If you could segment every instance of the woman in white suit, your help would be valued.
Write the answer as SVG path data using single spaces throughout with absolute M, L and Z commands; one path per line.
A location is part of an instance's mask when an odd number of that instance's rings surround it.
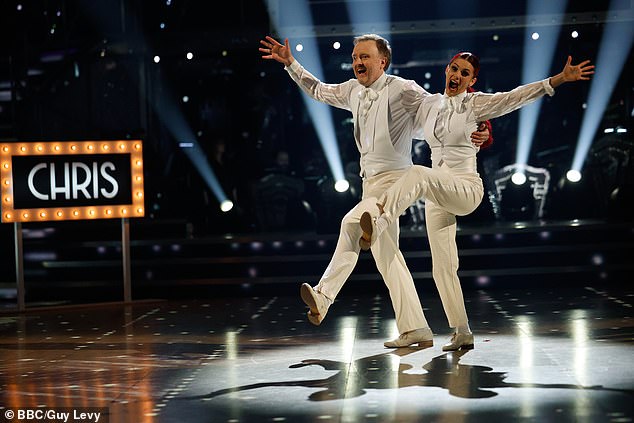
M 367 209 L 361 216 L 360 223 L 363 233 L 360 243 L 362 249 L 368 249 L 386 228 L 392 223 L 417 199 L 425 199 L 426 224 L 432 259 L 432 274 L 440 295 L 449 324 L 454 331 L 451 341 L 442 348 L 446 351 L 474 348 L 474 339 L 469 326 L 458 274 L 458 256 L 456 242 L 456 216 L 468 215 L 475 210 L 482 200 L 484 191 L 482 181 L 477 172 L 476 157 L 479 148 L 470 141 L 470 135 L 481 122 L 507 114 L 546 95 L 552 96 L 555 88 L 564 83 L 589 79 L 594 67 L 587 60 L 573 66 L 570 55 L 561 73 L 543 80 L 521 86 L 510 91 L 491 94 L 473 91 L 471 87 L 476 82 L 480 66 L 478 57 L 468 52 L 462 52 L 453 57 L 445 69 L 446 81 L 444 94 L 430 94 L 421 90 L 408 90 L 403 102 L 418 106 L 416 120 L 420 134 L 416 138 L 425 139 L 432 149 L 432 167 L 413 166 L 374 203 L 366 201 Z

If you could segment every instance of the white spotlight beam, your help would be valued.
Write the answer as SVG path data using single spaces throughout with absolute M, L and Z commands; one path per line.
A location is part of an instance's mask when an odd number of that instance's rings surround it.
M 228 197 L 222 188 L 204 152 L 200 146 L 190 126 L 187 122 L 181 110 L 177 107 L 173 97 L 165 93 L 165 98 L 161 101 L 157 101 L 151 102 L 154 109 L 160 119 L 182 150 L 192 163 L 202 178 L 205 183 L 212 192 L 220 205 L 228 201 Z M 164 85 L 163 92 L 168 93 L 170 90 Z
M 218 200 L 222 204 L 227 198 L 220 185 L 211 167 L 204 156 L 194 157 L 186 153 L 200 149 L 195 137 L 182 112 L 176 105 L 175 97 L 171 93 L 168 84 L 159 76 L 156 83 L 162 86 L 164 94 L 158 98 L 146 99 L 153 108 L 176 142 L 191 145 L 185 148 L 186 154 L 190 159 Z M 118 31 L 113 25 L 117 21 L 112 14 L 115 9 L 109 8 L 107 4 L 82 3 L 88 16 L 92 17 L 97 28 L 104 34 L 112 33 Z M 140 51 L 151 51 L 143 33 L 132 31 L 127 33 L 129 44 L 138 45 Z M 155 64 L 160 62 L 160 56 L 156 55 L 154 59 Z
M 560 27 L 559 23 L 554 25 L 535 28 L 529 25 L 525 27 L 524 38 L 524 48 L 522 78 L 522 85 L 542 79 L 550 72 L 554 51 L 557 43 Z M 516 163 L 523 165 L 527 164 L 542 100 L 539 99 L 533 103 L 520 109 L 518 132 L 518 143 L 516 155 Z M 548 14 L 564 14 L 567 1 L 558 1 L 546 2 L 542 0 L 530 0 L 527 5 L 527 19 L 529 23 L 533 16 Z M 531 36 L 535 32 L 539 32 L 539 38 L 535 39 Z
M 163 86 L 164 97 L 151 102 L 152 106 L 162 122 L 190 160 L 218 201 L 221 204 L 228 199 L 221 186 L 214 172 L 189 125 L 180 109 L 177 107 L 173 97 L 168 94 L 170 91 L 168 87 Z
M 161 122 L 165 126 L 179 146 L 190 160 L 206 184 L 211 190 L 219 203 L 221 204 L 228 199 L 207 159 L 183 113 L 177 105 L 176 97 L 173 95 L 169 85 L 159 76 L 156 82 L 161 85 L 161 95 L 149 102 L 159 118 Z
M 587 107 L 584 114 L 571 169 L 581 171 L 593 138 L 601 121 L 615 85 L 623 68 L 624 64 L 630 53 L 634 37 L 634 24 L 630 22 L 611 22 L 606 25 L 601 41 L 596 62 L 595 74 L 593 76 L 587 102 Z
M 200 147 L 198 143 L 195 140 L 191 145 L 191 147 L 182 147 L 182 149 L 185 154 L 190 160 L 205 182 L 207 186 L 211 189 L 218 202 L 222 205 L 226 204 L 228 199 L 214 173 L 211 166 L 208 162 L 205 154 Z
M 333 176 L 336 181 L 344 179 L 344 173 L 337 142 L 330 107 L 314 100 L 301 91 L 302 97 L 310 116 Z M 267 0 L 267 5 L 270 18 L 276 28 L 286 27 L 290 23 L 295 23 L 306 26 L 312 26 L 313 22 L 310 10 L 306 0 L 297 0 L 290 2 L 286 2 L 283 15 L 291 17 L 293 22 L 285 22 L 281 12 L 275 8 L 280 5 L 275 0 Z M 310 35 L 302 38 L 293 39 L 286 35 L 293 44 L 290 48 L 294 48 L 295 43 L 301 42 L 304 47 L 302 51 L 293 53 L 306 69 L 321 80 L 325 80 L 317 43 L 315 37 Z
M 316 131 L 321 144 L 332 174 L 336 182 L 345 178 L 344 173 L 335 133 L 331 111 L 327 105 L 317 102 L 302 92 L 302 96 L 305 104 L 308 110 L 314 127 Z
M 366 2 L 350 0 L 346 0 L 346 5 L 348 12 L 349 20 L 353 28 L 363 28 L 365 25 L 365 32 L 376 33 L 390 40 L 391 30 L 390 31 L 391 16 L 389 2 L 375 2 L 372 6 L 368 6 Z

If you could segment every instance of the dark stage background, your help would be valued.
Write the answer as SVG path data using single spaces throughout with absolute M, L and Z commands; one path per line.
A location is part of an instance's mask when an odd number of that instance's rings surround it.
M 272 22 L 266 2 L 241 0 L 225 3 L 179 0 L 147 2 L 139 0 L 22 2 L 11 0 L 0 4 L 0 142 L 25 141 L 143 139 L 146 218 L 131 220 L 134 298 L 227 294 L 276 289 L 294 293 L 301 281 L 316 282 L 334 249 L 340 218 L 361 198 L 357 152 L 352 136 L 350 113 L 331 109 L 335 137 L 350 190 L 336 193 L 329 164 L 301 93 L 278 62 L 261 60 L 258 41 L 267 34 L 304 42 L 314 34 L 326 82 L 340 82 L 353 77 L 349 64 L 355 30 L 343 1 L 308 1 L 315 30 L 297 28 L 291 0 L 271 1 L 270 10 L 287 24 L 278 29 Z M 493 120 L 494 145 L 479 154 L 479 166 L 489 194 L 475 214 L 460 219 L 459 245 L 465 286 L 566 281 L 576 283 L 582 274 L 617 283 L 633 268 L 632 202 L 634 179 L 632 125 L 634 88 L 630 44 L 621 52 L 625 58 L 587 153 L 580 183 L 570 184 L 565 178 L 575 151 L 591 86 L 590 82 L 561 87 L 555 96 L 543 99 L 527 164 L 550 174 L 546 195 L 535 200 L 532 190 L 509 187 L 501 197 L 495 183 L 501 169 L 516 162 L 519 112 Z M 610 2 L 570 2 L 557 19 L 527 16 L 526 1 L 493 1 L 481 2 L 391 1 L 392 73 L 428 84 L 430 93 L 443 90 L 444 66 L 457 50 L 471 50 L 482 58 L 482 70 L 475 88 L 489 92 L 509 90 L 521 83 L 526 28 L 534 24 L 537 30 L 561 23 L 549 75 L 560 71 L 569 53 L 576 62 L 587 58 L 596 63 L 602 35 L 610 22 L 632 23 L 632 2 L 614 1 L 615 10 L 608 12 Z M 79 222 L 23 224 L 27 299 L 32 303 L 115 300 L 120 298 L 121 264 L 119 221 Z M 402 216 L 403 250 L 418 281 L 431 276 L 420 203 Z M 14 226 L 5 223 L 0 227 L 3 250 L 0 278 L 8 306 L 15 302 Z M 196 157 L 204 158 L 234 208 L 225 213 L 209 183 L 189 158 L 183 143 L 197 143 Z M 352 279 L 367 281 L 369 289 L 383 289 L 369 254 L 363 255 Z M 429 163 L 426 145 L 415 141 L 415 162 Z M 386 2 L 368 1 L 365 7 L 372 8 Z M 366 21 L 357 28 L 373 28 Z

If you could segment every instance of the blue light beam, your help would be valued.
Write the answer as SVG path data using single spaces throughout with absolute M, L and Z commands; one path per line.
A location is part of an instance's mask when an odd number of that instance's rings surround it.
M 346 0 L 346 5 L 350 22 L 354 30 L 358 32 L 362 29 L 365 29 L 361 32 L 377 33 L 390 41 L 391 35 L 391 14 L 389 1 L 379 2 L 374 2 L 370 8 L 366 2 L 350 0 Z
M 598 51 L 595 72 L 592 79 L 586 107 L 584 114 L 571 169 L 581 171 L 590 146 L 600 123 L 616 83 L 631 49 L 634 38 L 634 25 L 630 22 L 607 22 Z
M 343 167 L 336 138 L 330 106 L 314 100 L 302 91 L 300 91 L 305 105 L 307 109 L 335 181 L 345 179 Z M 299 42 L 305 47 L 302 51 L 293 53 L 306 69 L 322 81 L 325 80 L 317 43 L 315 37 L 309 37 L 292 41 L 291 49 Z M 284 16 L 293 17 L 292 25 L 313 26 L 312 16 L 308 4 L 305 0 L 288 1 L 284 5 Z M 276 28 L 281 28 L 285 26 L 290 26 L 291 22 L 283 22 L 274 8 L 277 4 L 274 0 L 266 0 L 270 18 Z
M 161 122 L 167 129 L 182 150 L 192 163 L 206 184 L 211 190 L 218 201 L 221 205 L 229 199 L 221 186 L 204 152 L 201 148 L 190 126 L 187 122 L 182 112 L 176 105 L 177 104 L 175 100 L 166 84 L 163 84 L 162 91 L 162 96 L 150 102 Z
M 544 78 L 550 72 L 554 51 L 556 47 L 561 26 L 557 24 L 537 28 L 530 25 L 525 26 L 522 78 L 522 84 L 533 82 Z M 537 121 L 541 105 L 543 99 L 539 99 L 533 103 L 521 108 L 519 112 L 518 137 L 518 144 L 516 154 L 516 163 L 520 165 L 526 165 L 532 145 Z M 541 0 L 530 0 L 527 5 L 526 19 L 530 22 L 531 16 L 546 14 L 561 14 L 565 12 L 567 1 L 554 1 L 548 2 Z M 539 38 L 535 40 L 530 36 L 535 32 L 539 32 Z
M 225 204 L 228 199 L 209 163 L 204 152 L 201 148 L 197 141 L 185 141 L 185 142 L 180 143 L 181 148 L 185 155 L 188 157 L 207 185 L 212 191 L 214 195 L 218 200 L 221 205 Z
M 228 199 L 221 187 L 212 169 L 200 148 L 191 128 L 187 123 L 182 112 L 176 105 L 175 97 L 171 93 L 167 84 L 159 74 L 157 81 L 163 92 L 163 96 L 156 99 L 145 98 L 155 111 L 160 120 L 168 130 L 176 142 L 181 142 L 191 143 L 192 148 L 184 148 L 186 154 L 216 197 L 220 204 L 225 203 Z M 94 23 L 103 34 L 116 32 L 117 14 L 106 4 L 82 4 L 85 8 L 85 12 L 94 19 Z M 133 31 L 126 33 L 129 44 L 140 46 L 140 50 L 151 51 L 143 33 Z M 200 151 L 198 155 L 188 154 L 193 150 Z M 160 59 L 152 61 L 157 64 L 161 61 L 159 56 L 154 56 Z

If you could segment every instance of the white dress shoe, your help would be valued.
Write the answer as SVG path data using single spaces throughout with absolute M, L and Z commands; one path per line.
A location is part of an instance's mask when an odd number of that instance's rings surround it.
M 322 293 L 315 291 L 308 283 L 302 283 L 300 290 L 300 294 L 303 301 L 309 308 L 307 315 L 310 322 L 315 325 L 319 325 L 325 317 L 331 302 Z
M 444 345 L 441 350 L 445 351 L 468 350 L 474 349 L 474 338 L 472 333 L 467 334 L 461 333 L 454 333 L 449 343 Z
M 418 343 L 418 347 L 425 347 L 425 348 L 433 346 L 433 334 L 430 328 L 422 328 L 400 334 L 400 336 L 392 340 L 384 342 L 384 346 L 388 348 L 395 348 L 408 347 L 414 344 Z

